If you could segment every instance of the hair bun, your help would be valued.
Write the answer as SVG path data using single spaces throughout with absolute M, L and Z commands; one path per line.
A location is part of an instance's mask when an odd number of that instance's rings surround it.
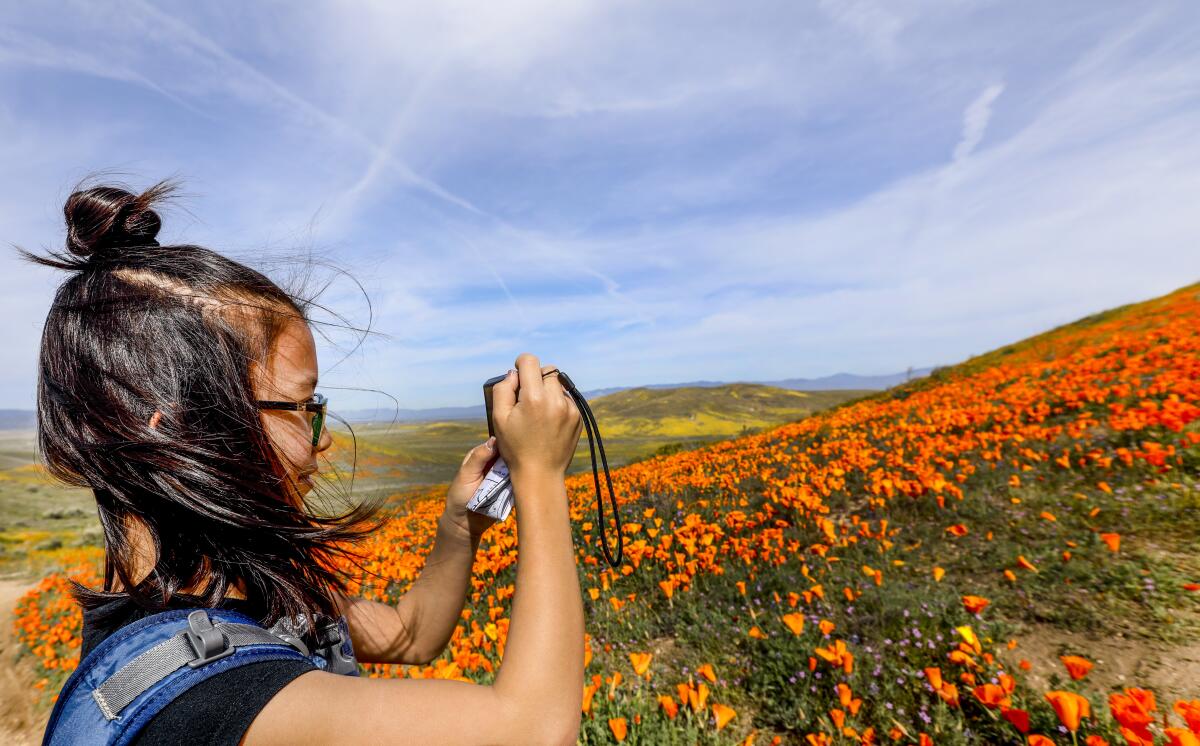
M 81 258 L 92 259 L 102 256 L 112 249 L 137 246 L 158 246 L 156 236 L 161 227 L 161 219 L 151 207 L 169 192 L 172 188 L 163 181 L 138 195 L 120 187 L 98 186 L 73 192 L 63 208 L 67 226 L 67 250 Z

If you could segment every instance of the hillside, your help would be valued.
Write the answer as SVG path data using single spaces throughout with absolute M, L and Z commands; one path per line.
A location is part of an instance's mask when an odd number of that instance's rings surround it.
M 713 388 L 687 387 L 668 389 L 635 388 L 608 395 L 589 402 L 603 435 L 616 437 L 653 435 L 665 437 L 736 436 L 749 429 L 758 429 L 805 417 L 813 413 L 869 393 L 865 391 L 836 391 L 802 392 L 755 384 L 730 384 Z
M 794 421 L 871 392 L 860 391 L 798 392 L 755 384 L 731 384 L 719 386 L 664 389 L 645 387 L 624 390 L 587 400 L 598 422 L 609 465 L 616 467 L 661 453 L 690 449 L 722 439 Z M 452 478 L 465 452 L 488 437 L 486 421 L 479 419 L 389 424 L 372 423 L 355 425 L 356 452 L 346 431 L 334 431 L 335 446 L 327 455 L 346 473 L 354 464 L 356 489 L 369 492 L 398 489 L 417 484 L 444 484 Z M 587 435 L 582 436 L 569 473 L 591 472 Z
M 1188 727 L 1200 732 L 1200 560 L 1193 547 L 1200 528 L 1200 285 L 1155 300 L 1116 309 L 968 361 L 893 390 L 750 435 L 629 464 L 611 473 L 625 519 L 626 565 L 608 570 L 599 558 L 592 475 L 567 478 L 588 633 L 581 743 L 766 743 L 1039 744 L 1188 742 Z M 512 519 L 489 530 L 477 558 L 469 607 L 445 653 L 430 666 L 370 666 L 370 675 L 436 677 L 489 683 L 503 654 L 515 577 L 516 523 Z M 439 487 L 412 501 L 363 549 L 369 561 L 358 592 L 394 602 L 420 571 L 445 495 Z M 61 605 L 64 578 L 54 574 L 18 608 L 18 626 L 53 690 L 78 646 L 78 617 Z M 94 580 L 94 565 L 80 557 L 72 571 Z
M 808 394 L 752 384 L 672 390 L 632 389 L 598 397 L 590 401 L 600 426 L 609 465 L 616 467 L 661 453 L 691 449 L 737 434 L 793 421 L 867 392 L 831 391 Z M 354 436 L 337 422 L 330 424 L 335 445 L 324 455 L 334 467 L 324 470 L 329 491 L 349 490 L 353 473 L 353 494 L 361 500 L 380 495 L 409 494 L 414 487 L 445 484 L 454 476 L 465 452 L 487 438 L 486 422 L 477 420 L 354 424 Z M 63 487 L 50 482 L 36 465 L 33 431 L 0 431 L 0 565 L 0 572 L 21 568 L 26 558 L 54 548 L 98 545 L 100 537 L 91 491 Z M 572 474 L 591 472 L 587 436 L 581 440 L 570 468 Z

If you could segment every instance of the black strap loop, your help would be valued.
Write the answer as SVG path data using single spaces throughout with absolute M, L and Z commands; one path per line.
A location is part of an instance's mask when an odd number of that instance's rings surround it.
M 621 520 L 601 436 L 593 414 L 585 399 L 568 376 L 560 370 L 556 370 L 558 377 L 567 393 L 577 405 L 587 433 L 594 481 L 597 500 L 598 528 L 603 554 L 609 565 L 614 569 L 621 565 L 623 553 L 623 537 Z M 604 514 L 604 502 L 596 462 L 596 448 L 598 444 L 609 494 L 610 503 L 616 528 L 616 555 L 614 559 L 609 545 Z

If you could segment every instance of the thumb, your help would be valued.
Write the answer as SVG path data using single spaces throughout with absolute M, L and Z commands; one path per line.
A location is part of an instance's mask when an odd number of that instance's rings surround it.
M 482 469 L 482 467 L 495 453 L 495 436 L 491 436 L 483 443 L 471 449 L 463 460 L 463 466 L 473 463 L 478 468 Z

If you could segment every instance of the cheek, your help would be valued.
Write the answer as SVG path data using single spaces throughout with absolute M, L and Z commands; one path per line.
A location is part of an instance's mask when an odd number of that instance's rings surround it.
M 263 417 L 264 428 L 273 446 L 286 467 L 291 468 L 302 466 L 310 460 L 311 452 L 311 430 L 302 423 L 293 422 L 290 418 Z

